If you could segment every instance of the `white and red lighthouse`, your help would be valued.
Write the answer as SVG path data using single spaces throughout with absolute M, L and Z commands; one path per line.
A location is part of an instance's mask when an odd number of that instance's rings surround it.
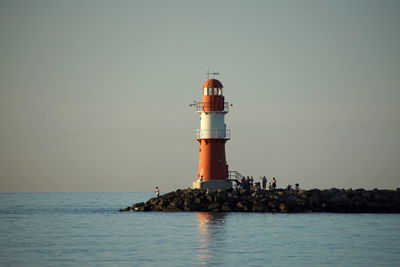
M 193 184 L 193 188 L 212 189 L 222 189 L 231 188 L 232 184 L 228 179 L 228 165 L 226 159 L 225 148 L 225 144 L 230 138 L 230 131 L 226 127 L 224 116 L 229 112 L 229 103 L 224 101 L 223 90 L 223 85 L 218 79 L 209 79 L 202 85 L 202 102 L 196 102 L 197 111 L 200 115 L 200 129 L 196 129 L 196 139 L 200 144 L 197 180 Z

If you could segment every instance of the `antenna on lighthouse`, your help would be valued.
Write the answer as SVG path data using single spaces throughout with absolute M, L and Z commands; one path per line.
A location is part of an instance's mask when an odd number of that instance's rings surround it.
M 208 68 L 207 67 L 207 72 L 206 73 L 208 81 L 210 79 L 210 75 L 220 75 L 220 73 L 218 72 L 210 72 Z

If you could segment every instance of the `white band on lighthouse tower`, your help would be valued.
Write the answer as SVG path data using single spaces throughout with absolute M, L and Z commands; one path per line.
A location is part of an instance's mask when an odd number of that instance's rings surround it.
M 225 113 L 217 112 L 202 112 L 200 115 L 201 120 L 200 127 L 199 138 L 220 138 L 224 139 L 227 138 L 226 123 L 225 125 L 224 117 Z

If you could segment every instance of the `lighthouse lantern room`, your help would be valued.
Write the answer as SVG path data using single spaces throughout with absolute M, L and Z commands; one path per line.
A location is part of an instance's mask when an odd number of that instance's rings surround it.
M 232 188 L 232 183 L 228 179 L 228 165 L 226 159 L 225 148 L 225 144 L 230 138 L 230 130 L 226 128 L 224 117 L 229 112 L 229 103 L 224 101 L 223 86 L 219 80 L 215 79 L 209 79 L 202 85 L 202 102 L 196 102 L 195 104 L 197 111 L 200 115 L 200 129 L 196 129 L 196 139 L 199 143 L 200 147 L 199 152 L 199 159 L 197 180 L 193 182 L 193 188 L 204 189 L 221 189 Z

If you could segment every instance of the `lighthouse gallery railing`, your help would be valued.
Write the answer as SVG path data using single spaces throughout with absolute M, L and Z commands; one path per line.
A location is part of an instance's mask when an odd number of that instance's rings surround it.
M 213 106 L 209 103 L 201 102 L 196 102 L 196 108 L 197 112 L 202 112 L 206 109 L 211 107 Z M 224 109 L 219 111 L 220 112 L 229 112 L 229 102 L 224 102 Z
M 214 129 L 210 130 L 204 129 L 196 129 L 195 132 L 195 138 L 198 139 L 205 138 L 224 139 L 230 139 L 230 129 L 222 130 L 224 129 Z

